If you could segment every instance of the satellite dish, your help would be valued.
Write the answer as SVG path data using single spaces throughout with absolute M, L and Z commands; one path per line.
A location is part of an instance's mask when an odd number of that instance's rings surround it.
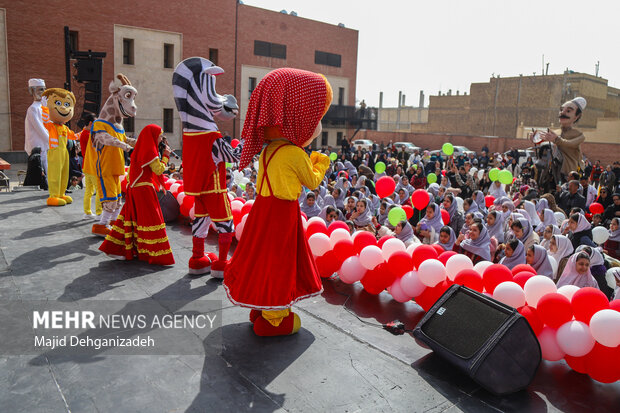
M 338 23 L 338 27 L 340 27 L 344 28 L 346 26 L 342 23 Z
M 284 9 L 283 9 L 279 12 L 283 14 L 288 14 L 286 10 Z
M 291 10 L 290 15 L 294 16 L 298 16 L 297 12 L 293 11 L 292 12 Z

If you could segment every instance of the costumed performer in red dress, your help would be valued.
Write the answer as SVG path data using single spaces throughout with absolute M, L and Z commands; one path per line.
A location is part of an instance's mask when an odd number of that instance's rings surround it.
M 295 334 L 301 325 L 298 315 L 290 311 L 290 307 L 298 301 L 321 293 L 323 289 L 320 277 L 305 237 L 298 200 L 303 185 L 311 189 L 317 188 L 331 163 L 326 155 L 314 151 L 309 157 L 302 148 L 308 146 L 322 131 L 320 121 L 331 104 L 333 90 L 324 76 L 304 70 L 281 68 L 267 74 L 252 93 L 242 133 L 245 143 L 238 169 L 244 169 L 261 150 L 264 143 L 269 143 L 260 156 L 257 183 L 257 198 L 249 214 L 241 239 L 225 272 L 224 286 L 229 298 L 234 304 L 252 309 L 250 316 L 256 335 L 273 336 Z
M 175 264 L 168 240 L 163 217 L 156 192 L 162 184 L 158 177 L 165 171 L 171 150 L 167 146 L 160 162 L 158 146 L 162 139 L 162 128 L 152 124 L 147 126 L 142 130 L 132 153 L 127 188 L 126 201 L 117 219 L 113 224 L 110 232 L 99 249 L 111 257 L 121 260 L 130 260 L 135 257 L 151 264 L 168 265 Z

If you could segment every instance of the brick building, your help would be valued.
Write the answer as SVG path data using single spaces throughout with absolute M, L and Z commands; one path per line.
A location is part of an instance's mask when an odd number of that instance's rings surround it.
M 250 92 L 265 74 L 276 67 L 295 67 L 322 73 L 328 78 L 334 90 L 334 105 L 354 106 L 356 77 L 358 34 L 355 30 L 241 4 L 234 0 L 188 0 L 178 3 L 161 0 L 108 1 L 99 10 L 84 1 L 68 0 L 60 4 L 52 2 L 37 2 L 36 6 L 29 0 L 0 0 L 0 53 L 0 151 L 22 151 L 24 142 L 24 120 L 26 111 L 32 100 L 27 91 L 27 80 L 34 77 L 44 78 L 48 87 L 63 87 L 66 78 L 63 27 L 69 25 L 74 43 L 79 51 L 107 52 L 103 65 L 103 101 L 108 97 L 107 85 L 117 71 L 126 74 L 138 91 L 138 114 L 134 122 L 125 125 L 126 131 L 138 133 L 146 124 L 156 123 L 164 127 L 173 146 L 180 147 L 181 127 L 172 95 L 171 80 L 172 72 L 179 61 L 190 56 L 202 56 L 211 59 L 226 71 L 216 80 L 219 94 L 231 93 L 237 97 L 241 108 L 240 118 L 220 125 L 221 130 L 239 137 Z M 344 128 L 327 128 L 323 139 L 333 145 L 346 132 Z M 80 84 L 71 82 L 80 103 Z

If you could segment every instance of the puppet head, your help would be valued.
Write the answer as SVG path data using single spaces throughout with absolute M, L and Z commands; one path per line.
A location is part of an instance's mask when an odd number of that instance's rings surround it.
M 217 131 L 219 127 L 214 123 L 214 118 L 225 121 L 233 119 L 238 113 L 238 106 L 235 97 L 231 95 L 218 95 L 215 89 L 215 76 L 222 74 L 224 70 L 206 59 L 199 57 L 191 57 L 180 62 L 175 69 L 172 80 L 174 97 L 183 125 L 183 131 Z
M 109 89 L 111 95 L 101 111 L 100 116 L 107 119 L 136 117 L 137 112 L 137 107 L 135 103 L 135 98 L 138 92 L 131 84 L 127 77 L 119 72 L 111 83 L 110 82 Z M 108 113 L 103 113 L 105 109 Z
M 42 97 L 43 92 L 45 91 L 46 87 L 45 83 L 43 79 L 33 78 L 28 80 L 28 88 L 29 92 L 33 97 L 35 101 L 40 101 Z
M 560 123 L 562 127 L 571 127 L 575 123 L 579 121 L 586 106 L 587 102 L 583 97 L 578 97 L 566 102 L 562 105 L 560 109 L 559 116 Z
M 63 124 L 71 120 L 74 114 L 74 109 L 76 101 L 73 93 L 67 90 L 60 88 L 51 88 L 45 90 L 42 95 L 42 96 L 47 98 L 47 106 L 49 110 L 49 117 L 51 121 L 57 124 Z
M 244 168 L 261 149 L 265 141 L 276 138 L 283 138 L 301 147 L 306 146 L 321 133 L 320 121 L 328 110 L 332 100 L 332 90 L 330 84 L 323 75 L 303 70 L 288 68 L 281 68 L 268 73 L 261 81 L 251 95 L 242 134 L 245 141 L 239 167 Z

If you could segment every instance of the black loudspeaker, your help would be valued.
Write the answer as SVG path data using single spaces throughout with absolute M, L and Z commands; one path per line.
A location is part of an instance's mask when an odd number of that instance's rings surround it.
M 453 284 L 433 306 L 414 329 L 413 335 L 425 343 L 436 353 L 463 371 L 484 388 L 497 395 L 509 394 L 525 388 L 532 382 L 541 360 L 541 350 L 535 335 L 526 319 L 519 314 L 517 310 L 489 297 L 463 286 Z

